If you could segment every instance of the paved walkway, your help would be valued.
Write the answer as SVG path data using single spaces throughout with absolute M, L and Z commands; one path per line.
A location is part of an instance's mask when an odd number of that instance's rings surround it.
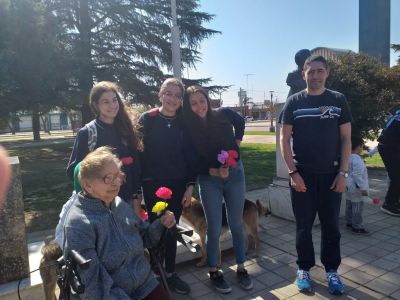
M 364 216 L 367 229 L 371 231 L 371 236 L 359 236 L 353 234 L 344 227 L 344 220 L 341 220 L 342 240 L 341 238 L 342 262 L 339 272 L 346 286 L 346 293 L 342 296 L 333 296 L 328 293 L 325 275 L 319 260 L 320 227 L 316 226 L 313 234 L 317 266 L 310 271 L 316 288 L 315 294 L 310 296 L 299 293 L 294 282 L 296 269 L 295 230 L 295 223 L 272 216 L 262 219 L 265 229 L 261 230 L 262 250 L 259 258 L 251 258 L 246 265 L 254 283 L 254 288 L 249 292 L 244 291 L 237 286 L 234 272 L 235 268 L 234 256 L 232 250 L 223 252 L 223 270 L 226 278 L 231 284 L 233 289 L 230 294 L 223 295 L 216 292 L 210 284 L 207 274 L 207 268 L 199 268 L 195 266 L 196 261 L 191 261 L 178 265 L 178 272 L 191 286 L 192 292 L 186 296 L 174 294 L 174 299 L 258 299 L 358 299 L 400 299 L 400 218 L 392 217 L 382 213 L 378 206 L 366 205 Z M 371 196 L 383 199 L 386 188 L 386 174 L 382 171 L 370 171 Z

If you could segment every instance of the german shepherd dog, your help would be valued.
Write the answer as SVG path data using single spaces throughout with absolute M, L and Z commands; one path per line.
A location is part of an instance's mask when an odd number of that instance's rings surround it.
M 259 218 L 262 216 L 266 216 L 270 214 L 270 211 L 267 207 L 263 206 L 258 199 L 255 203 L 247 199 L 246 198 L 244 207 L 243 216 L 245 235 L 245 239 L 246 243 L 245 248 L 248 249 L 249 241 L 249 235 L 255 240 L 255 252 L 257 257 L 259 255 L 260 247 L 260 241 L 258 236 Z M 205 244 L 207 225 L 202 204 L 196 199 L 192 197 L 190 206 L 183 208 L 182 218 L 190 224 L 193 229 L 200 237 L 200 243 L 202 256 L 200 261 L 195 266 L 201 267 L 205 265 L 207 260 L 207 256 Z M 221 234 L 223 234 L 229 230 L 226 215 L 225 206 L 223 206 L 223 212 L 222 229 Z M 221 251 L 219 248 L 218 260 L 218 264 L 221 265 Z

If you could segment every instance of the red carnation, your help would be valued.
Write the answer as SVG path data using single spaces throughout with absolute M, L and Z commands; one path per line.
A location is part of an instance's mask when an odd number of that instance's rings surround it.
M 238 154 L 237 151 L 233 150 L 228 150 L 228 157 L 225 162 L 225 165 L 223 166 L 230 167 L 236 167 L 236 159 L 238 158 Z
M 171 199 L 172 195 L 172 191 L 169 188 L 165 187 L 161 187 L 155 192 L 156 196 L 160 198 L 165 200 L 170 199 Z
M 129 156 L 125 157 L 123 157 L 120 159 L 123 165 L 129 165 L 133 163 L 134 161 L 133 157 Z
M 147 221 L 148 219 L 148 215 L 147 211 L 142 208 L 141 207 L 140 213 L 140 217 L 143 221 Z

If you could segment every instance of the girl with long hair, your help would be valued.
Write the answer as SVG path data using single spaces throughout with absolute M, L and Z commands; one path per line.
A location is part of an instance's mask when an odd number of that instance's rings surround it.
M 217 290 L 222 293 L 231 293 L 231 286 L 224 280 L 222 272 L 218 269 L 217 258 L 222 222 L 222 205 L 224 200 L 226 207 L 227 219 L 232 235 L 233 244 L 237 265 L 237 278 L 240 286 L 246 290 L 252 289 L 253 285 L 244 266 L 245 258 L 245 243 L 243 229 L 243 212 L 245 200 L 245 179 L 243 167 L 240 157 L 240 151 L 239 146 L 243 137 L 245 124 L 244 119 L 237 113 L 227 108 L 221 108 L 217 110 L 212 110 L 210 99 L 206 90 L 199 86 L 192 86 L 186 89 L 183 105 L 183 113 L 186 127 L 190 134 L 197 158 L 193 164 L 193 168 L 197 171 L 201 202 L 204 208 L 207 224 L 206 244 L 210 279 Z
M 142 147 L 141 140 L 136 129 L 133 119 L 133 114 L 123 101 L 120 88 L 116 83 L 105 81 L 101 81 L 94 85 L 89 96 L 89 103 L 96 117 L 95 119 L 80 129 L 76 138 L 68 165 L 67 169 L 67 173 L 71 180 L 73 179 L 74 171 L 75 166 L 90 152 L 99 147 L 104 146 L 112 147 L 114 152 L 123 163 L 122 169 L 126 176 L 126 181 L 121 187 L 119 195 L 123 200 L 130 203 L 135 199 L 140 188 L 140 159 L 138 154 Z

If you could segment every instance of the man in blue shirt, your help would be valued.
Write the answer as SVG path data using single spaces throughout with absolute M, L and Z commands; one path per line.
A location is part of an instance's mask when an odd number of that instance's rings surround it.
M 307 85 L 306 89 L 291 96 L 287 99 L 283 112 L 281 135 L 281 150 L 289 171 L 290 179 L 292 205 L 296 222 L 296 246 L 298 257 L 297 285 L 301 292 L 313 292 L 309 271 L 315 264 L 315 258 L 312 237 L 312 228 L 317 211 L 321 224 L 321 261 L 325 268 L 328 281 L 329 291 L 333 294 L 340 294 L 344 293 L 344 287 L 338 275 L 337 270 L 341 262 L 339 220 L 341 193 L 345 190 L 348 173 L 348 163 L 351 152 L 351 115 L 345 98 L 342 94 L 325 88 L 325 83 L 330 71 L 323 56 L 311 56 L 305 62 L 302 73 Z M 293 137 L 293 150 L 290 144 Z

